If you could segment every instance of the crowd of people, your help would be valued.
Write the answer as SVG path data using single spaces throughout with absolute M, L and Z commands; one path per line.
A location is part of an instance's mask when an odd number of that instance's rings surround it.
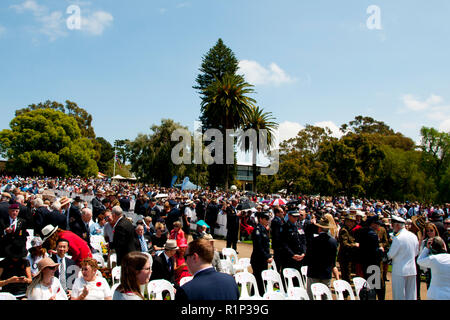
M 221 253 L 214 248 L 219 215 L 226 216 L 226 247 L 237 250 L 237 242 L 243 239 L 252 239 L 251 267 L 261 293 L 265 291 L 260 272 L 274 265 L 281 275 L 283 268 L 299 269 L 308 265 L 307 288 L 311 297 L 311 284 L 319 282 L 331 287 L 332 278 L 345 280 L 350 283 L 353 275 L 373 281 L 378 300 L 384 300 L 388 269 L 392 265 L 391 275 L 393 299 L 420 299 L 420 282 L 424 275 L 428 290 L 427 299 L 450 299 L 450 263 L 449 256 L 450 204 L 423 204 L 416 202 L 396 202 L 340 196 L 330 197 L 279 194 L 265 195 L 248 192 L 213 190 L 184 190 L 103 179 L 10 177 L 0 177 L 0 259 L 0 292 L 9 292 L 21 299 L 56 299 L 87 300 L 144 299 L 140 289 L 147 281 L 164 278 L 176 287 L 176 299 L 236 299 L 240 296 L 234 279 L 221 272 Z M 102 235 L 106 241 L 104 255 L 117 254 L 117 265 L 121 267 L 121 282 L 114 292 L 104 278 L 99 275 L 97 261 L 92 257 L 99 251 L 91 245 L 91 237 Z M 201 291 L 215 283 L 222 283 L 222 289 L 207 297 Z M 180 287 L 180 279 L 194 275 L 194 280 Z M 135 221 L 129 217 L 130 211 L 139 218 Z

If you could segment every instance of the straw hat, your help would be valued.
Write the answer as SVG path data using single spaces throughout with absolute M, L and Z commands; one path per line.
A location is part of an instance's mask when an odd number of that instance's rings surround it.
M 51 258 L 45 257 L 39 261 L 37 265 L 38 267 L 38 273 L 35 275 L 38 276 L 41 272 L 41 271 L 48 267 L 60 266 L 59 265 L 59 263 L 54 262 Z
M 71 203 L 72 199 L 64 196 L 64 197 L 61 198 L 59 202 L 60 202 L 61 206 L 62 207 L 63 207 L 68 204 Z
M 166 250 L 170 251 L 171 250 L 176 250 L 180 248 L 177 245 L 177 241 L 175 240 L 167 240 L 164 246 L 164 250 Z
M 412 222 L 415 226 L 417 229 L 422 230 L 425 228 L 426 222 L 425 218 L 422 216 L 412 216 L 411 221 L 412 219 Z
M 329 220 L 325 217 L 322 217 L 318 223 L 315 223 L 315 225 L 321 228 L 326 229 L 330 229 L 331 227 Z
M 57 231 L 58 227 L 59 226 L 54 226 L 50 224 L 43 228 L 41 232 L 44 237 L 42 240 L 44 242 Z

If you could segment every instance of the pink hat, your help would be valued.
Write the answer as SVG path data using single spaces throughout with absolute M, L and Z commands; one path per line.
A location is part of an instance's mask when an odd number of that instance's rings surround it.
M 187 247 L 188 245 L 187 246 L 187 242 L 186 238 L 182 238 L 178 240 L 177 243 L 178 247 Z

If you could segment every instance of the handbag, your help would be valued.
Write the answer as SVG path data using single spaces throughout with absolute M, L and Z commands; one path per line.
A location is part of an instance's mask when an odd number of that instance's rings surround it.
M 359 299 L 364 301 L 371 300 L 376 300 L 376 293 L 375 289 L 370 289 L 366 281 L 360 290 L 359 293 Z

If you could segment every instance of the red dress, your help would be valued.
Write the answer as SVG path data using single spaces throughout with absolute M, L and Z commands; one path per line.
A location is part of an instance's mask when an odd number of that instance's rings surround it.
M 172 229 L 170 233 L 169 239 L 176 240 L 178 244 L 179 243 L 182 238 L 185 238 L 187 240 L 185 237 L 185 235 L 184 231 L 180 229 L 177 233 L 175 229 Z
M 65 239 L 69 241 L 69 247 L 68 254 L 72 256 L 72 260 L 79 266 L 82 260 L 88 257 L 92 257 L 92 253 L 87 243 L 87 242 L 71 231 L 64 230 L 58 233 L 59 238 Z
M 179 284 L 181 278 L 188 276 L 192 276 L 189 271 L 187 265 L 186 265 L 181 268 L 176 270 L 174 275 L 176 284 Z M 177 251 L 174 257 L 175 262 L 176 266 L 179 266 L 186 263 L 185 262 L 184 256 L 179 253 L 179 251 Z

